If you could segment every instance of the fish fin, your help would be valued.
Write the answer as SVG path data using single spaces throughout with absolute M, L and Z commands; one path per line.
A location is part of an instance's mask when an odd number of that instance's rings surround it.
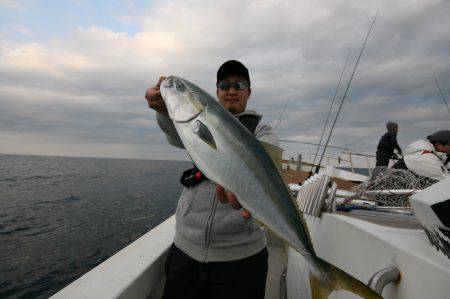
M 192 130 L 198 137 L 211 147 L 217 150 L 217 146 L 213 137 L 210 131 L 204 123 L 197 119 L 193 124 Z
M 326 279 L 322 280 L 310 272 L 310 282 L 312 298 L 315 299 L 325 299 L 334 291 L 341 290 L 345 290 L 360 296 L 360 297 L 368 299 L 382 299 L 382 296 L 365 284 L 340 269 L 319 258 L 319 262 L 323 268 L 324 267 L 327 274 Z
M 311 299 L 327 299 L 329 295 L 333 290 L 326 288 L 322 287 L 320 282 L 310 271 L 309 279 L 310 277 L 310 279 Z

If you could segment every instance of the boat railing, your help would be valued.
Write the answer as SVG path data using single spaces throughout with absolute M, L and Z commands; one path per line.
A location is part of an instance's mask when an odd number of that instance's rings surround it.
M 348 148 L 336 146 L 328 146 L 329 148 L 342 151 L 337 156 L 325 155 L 323 157 L 324 163 L 321 163 L 320 167 L 333 166 L 341 166 L 342 162 L 347 164 L 343 166 L 349 167 L 354 174 L 357 163 L 359 167 L 368 169 L 369 175 L 370 177 L 375 166 L 375 156 L 367 154 L 355 152 Z M 301 164 L 315 167 L 317 162 L 315 162 L 313 157 L 317 157 L 316 153 L 305 151 L 298 151 L 284 150 L 284 162 L 288 168 L 293 166 L 300 170 Z M 282 139 L 279 141 L 286 143 L 292 143 L 313 146 L 319 146 L 315 143 L 314 143 Z M 355 160 L 355 157 L 361 158 Z
M 343 154 L 347 154 L 349 158 L 348 160 L 343 160 L 349 162 L 353 173 L 355 172 L 354 169 L 355 168 L 354 165 L 353 157 L 356 156 L 364 157 L 365 159 L 366 165 L 369 172 L 369 177 L 371 176 L 373 167 L 371 165 L 370 159 L 368 158 L 375 158 L 375 156 L 366 154 L 352 152 L 349 150 L 345 152 L 343 152 Z
M 165 279 L 164 268 L 167 253 L 173 242 L 173 238 L 175 231 L 175 217 L 173 216 L 168 219 L 99 265 L 52 296 L 51 299 L 106 298 L 140 298 L 157 299 L 161 298 L 163 288 Z

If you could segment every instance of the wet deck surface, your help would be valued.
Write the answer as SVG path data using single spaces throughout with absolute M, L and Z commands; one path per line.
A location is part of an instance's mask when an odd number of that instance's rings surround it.
M 338 214 L 356 218 L 362 220 L 370 222 L 376 224 L 384 226 L 397 228 L 408 229 L 422 229 L 421 225 L 417 219 L 414 215 L 404 214 L 388 212 L 368 211 L 358 210 L 348 212 L 344 212 L 340 211 Z

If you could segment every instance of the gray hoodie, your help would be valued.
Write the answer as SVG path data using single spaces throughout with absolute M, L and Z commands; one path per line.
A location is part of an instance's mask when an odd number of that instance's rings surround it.
M 239 211 L 234 210 L 230 204 L 221 204 L 215 196 L 215 184 L 207 179 L 201 183 L 191 188 L 184 188 L 180 196 L 176 212 L 176 229 L 174 241 L 175 245 L 185 253 L 198 261 L 205 262 L 230 261 L 245 258 L 257 253 L 265 247 L 267 242 L 264 229 L 258 226 L 252 219 L 244 220 Z M 182 143 L 170 118 L 158 113 L 157 120 L 169 143 L 174 146 L 184 148 Z M 279 146 L 279 140 L 269 125 L 262 125 L 260 121 L 255 130 L 254 134 L 257 139 L 275 146 Z M 251 110 L 246 110 L 238 116 L 251 115 L 255 116 L 260 120 L 262 116 Z

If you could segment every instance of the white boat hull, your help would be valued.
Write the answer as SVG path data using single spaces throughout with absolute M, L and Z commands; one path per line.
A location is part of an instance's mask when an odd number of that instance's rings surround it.
M 431 246 L 423 230 L 417 229 L 402 229 L 383 226 L 350 217 L 337 214 L 324 214 L 321 218 L 305 216 L 317 255 L 362 281 L 367 283 L 373 274 L 382 269 L 394 266 L 401 271 L 401 279 L 398 284 L 392 283 L 385 287 L 382 294 L 384 298 L 411 299 L 421 299 L 425 298 L 440 299 L 450 299 L 450 260 Z M 287 287 L 288 298 L 310 298 L 309 280 L 307 264 L 299 254 L 291 249 L 288 250 Z M 333 292 L 330 298 L 360 298 L 346 291 Z
M 164 270 L 164 265 L 167 251 L 173 242 L 175 227 L 175 217 L 173 216 L 168 219 L 96 267 L 51 297 L 55 299 L 64 298 L 72 298 L 76 299 L 83 298 L 147 298 L 152 299 L 161 298 L 162 291 L 165 277 Z

